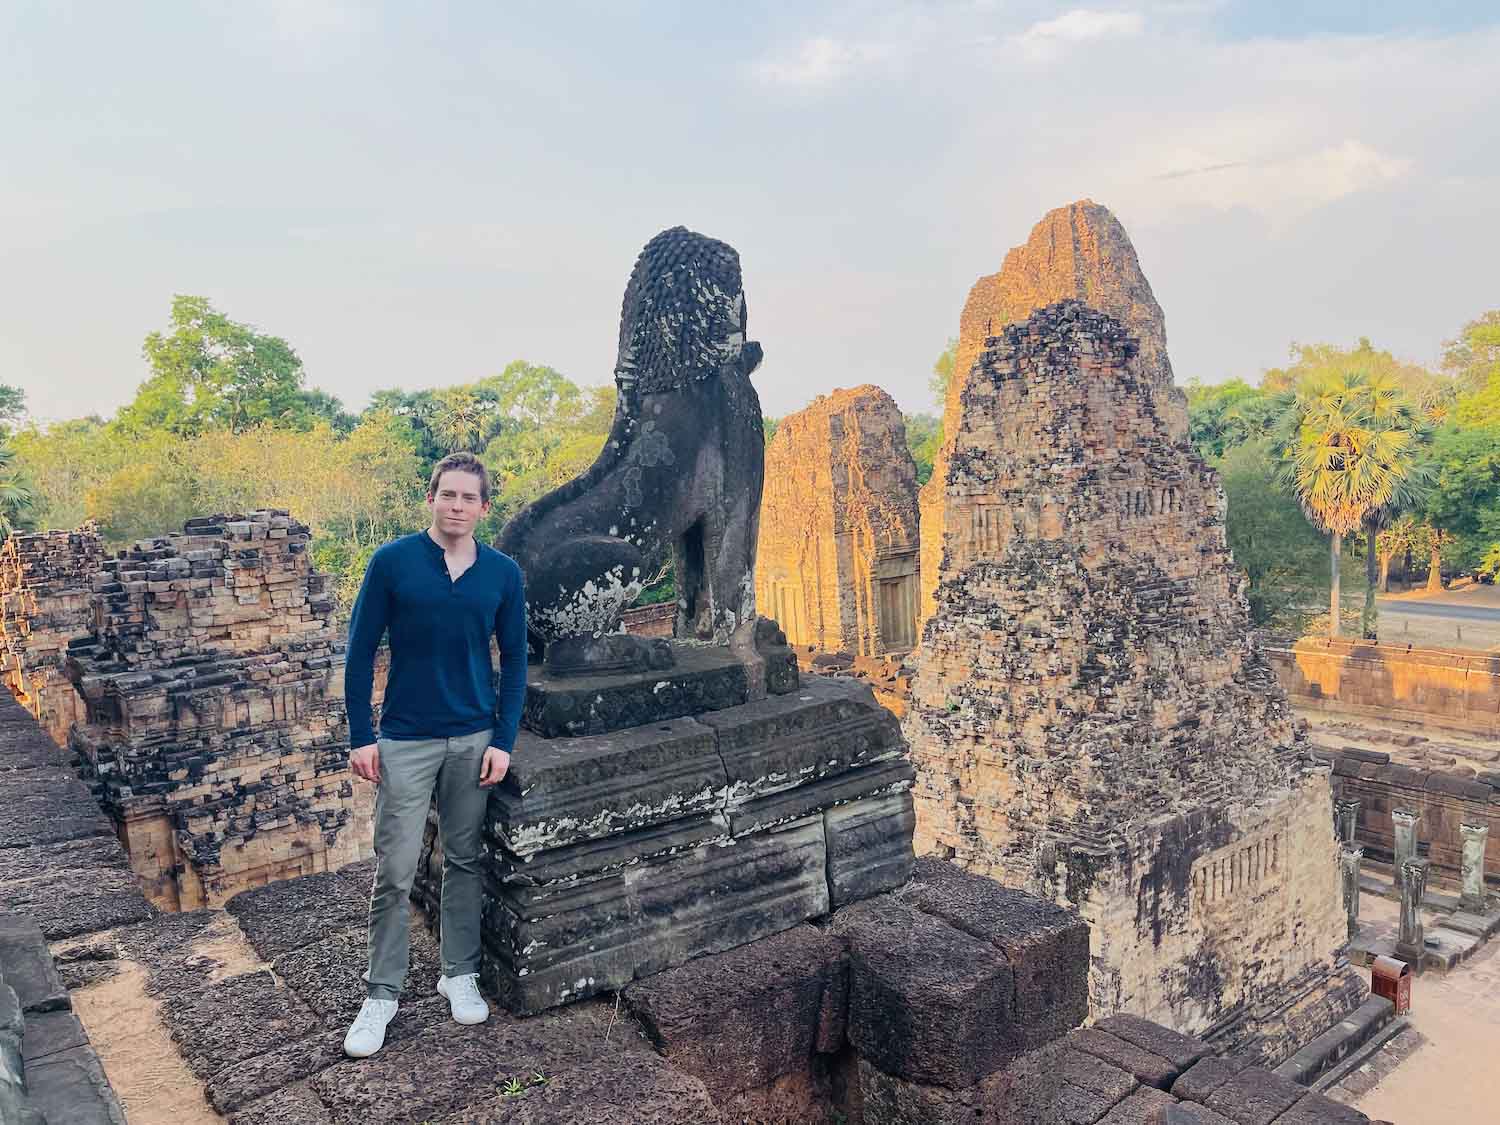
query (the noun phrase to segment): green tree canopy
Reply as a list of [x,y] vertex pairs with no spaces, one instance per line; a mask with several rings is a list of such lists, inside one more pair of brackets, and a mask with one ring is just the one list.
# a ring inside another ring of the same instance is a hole
[[1216,463],[1228,501],[1227,538],[1237,563],[1246,570],[1249,580],[1247,595],[1253,623],[1295,635],[1303,632],[1328,594],[1329,579],[1323,539],[1304,517],[1299,504],[1277,485],[1278,462],[1267,438],[1237,445]]
[[945,348],[935,360],[929,380],[929,388],[936,399],[940,412],[945,402],[948,388],[952,378],[958,341],[956,337],[950,337]]
[[[1365,529],[1370,537],[1394,515],[1416,506],[1422,496],[1428,472],[1422,462],[1423,446],[1429,432],[1424,417],[1391,373],[1339,367],[1318,369],[1302,377],[1280,397],[1274,445],[1281,458],[1281,482],[1298,499],[1309,522],[1330,536],[1330,635],[1337,635],[1340,626],[1339,573],[1342,539],[1351,532]],[[1374,552],[1370,551],[1365,629],[1373,629]]]
[[1273,427],[1276,410],[1274,396],[1239,379],[1206,386],[1195,379],[1185,388],[1188,404],[1190,437],[1201,456],[1208,460],[1219,458],[1239,445],[1268,436]]
[[1458,571],[1480,570],[1495,573],[1492,557],[1500,543],[1500,425],[1467,429],[1449,424],[1436,433],[1430,454],[1436,480],[1420,511],[1427,524],[1447,534],[1441,550],[1443,561]]
[[1500,381],[1500,309],[1488,311],[1466,324],[1454,340],[1445,341],[1442,363],[1443,369],[1454,378],[1465,393],[1477,391],[1494,381]]
[[169,332],[149,332],[142,349],[152,374],[139,388],[135,399],[118,413],[114,423],[125,433],[137,437],[157,429],[189,436],[217,427],[237,432],[268,423],[305,429],[321,418],[332,422],[343,412],[338,400],[322,392],[303,391],[303,364],[286,340],[261,333],[216,311],[205,297],[178,295],[172,301]]
[[916,464],[917,484],[924,485],[930,479],[943,432],[941,417],[926,413],[912,413],[904,415],[907,445]]

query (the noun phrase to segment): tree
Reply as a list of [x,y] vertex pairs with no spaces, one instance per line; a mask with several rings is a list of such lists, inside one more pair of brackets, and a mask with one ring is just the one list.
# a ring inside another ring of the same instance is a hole
[[1207,461],[1219,458],[1238,445],[1265,437],[1271,430],[1275,417],[1274,396],[1239,379],[1234,379],[1220,384],[1206,385],[1191,380],[1186,390],[1189,415],[1189,435],[1200,455]]
[[1451,424],[1438,431],[1432,443],[1431,458],[1435,481],[1423,504],[1422,515],[1435,532],[1433,548],[1434,567],[1429,575],[1429,588],[1441,588],[1441,570],[1444,559],[1458,571],[1486,571],[1485,560],[1500,541],[1500,425],[1474,428]]
[[1493,380],[1500,380],[1500,310],[1490,310],[1465,325],[1456,339],[1444,342],[1443,370],[1453,376],[1463,392],[1471,393],[1479,391]]
[[935,460],[942,438],[943,429],[941,418],[927,413],[904,414],[907,444],[916,465],[917,485],[925,485],[931,477]]
[[115,425],[133,437],[158,429],[189,436],[218,426],[238,432],[266,422],[306,428],[311,424],[314,405],[326,409],[326,395],[311,403],[303,388],[302,362],[284,339],[262,334],[217,312],[204,297],[177,295],[172,301],[170,333],[148,333],[142,350],[153,374],[139,387],[136,398],[118,413]]
[[88,516],[87,495],[135,457],[141,456],[141,447],[118,433],[97,417],[54,423],[44,428],[29,424],[14,435],[9,443],[16,453],[17,463],[35,490],[33,517],[38,527],[77,528]]
[[[1419,459],[1426,430],[1424,422],[1393,380],[1354,369],[1317,371],[1298,380],[1292,389],[1280,395],[1275,447],[1281,459],[1281,481],[1297,498],[1309,522],[1330,537],[1330,636],[1337,636],[1340,626],[1340,562],[1343,537],[1361,528],[1373,532],[1375,519],[1413,507],[1421,495],[1424,479]],[[1373,629],[1375,575],[1368,571],[1365,629]],[[1376,558],[1372,550],[1368,562],[1372,572]]]
[[18,464],[14,450],[6,443],[0,441],[0,535],[8,535],[14,530],[28,525],[35,499],[34,490]]
[[952,378],[958,342],[957,337],[950,337],[945,348],[935,360],[929,380],[929,388],[941,409],[946,400],[946,396]]
[[1392,561],[1397,557],[1407,558],[1426,542],[1424,530],[1413,515],[1407,514],[1400,517],[1377,535],[1376,552],[1379,563],[1379,588],[1382,593],[1389,592],[1389,578]]
[[1216,463],[1228,502],[1226,534],[1236,562],[1246,570],[1249,580],[1247,596],[1253,624],[1296,634],[1305,631],[1317,602],[1324,596],[1326,579],[1325,550],[1320,536],[1303,516],[1298,503],[1277,487],[1277,463],[1267,439],[1260,439],[1235,446]]
[[25,392],[20,388],[6,384],[0,384],[0,440],[15,430],[26,414]]
[[487,428],[488,417],[496,407],[494,397],[481,397],[473,386],[459,386],[445,389],[434,394],[437,409],[431,423],[432,431],[446,453],[474,450],[481,447],[481,440]]

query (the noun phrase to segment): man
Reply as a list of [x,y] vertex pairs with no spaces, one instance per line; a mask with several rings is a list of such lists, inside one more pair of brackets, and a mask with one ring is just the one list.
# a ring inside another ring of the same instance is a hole
[[[442,976],[438,984],[457,1023],[482,1023],[490,1012],[478,988],[481,895],[480,834],[490,788],[505,776],[517,732],[526,681],[525,601],[521,571],[511,558],[475,540],[472,529],[489,508],[489,477],[482,463],[469,452],[446,456],[432,471],[426,501],[432,517],[428,529],[385,544],[373,555],[352,614],[345,677],[353,772],[377,786],[374,845],[378,861],[369,916],[367,999],[344,1039],[345,1053],[365,1058],[380,1050],[409,967],[409,901],[430,801],[435,790],[444,858],[441,928]],[[382,636],[388,632],[391,658],[377,741],[370,721],[374,658]],[[495,691],[490,636],[498,640],[501,662],[500,687]]]

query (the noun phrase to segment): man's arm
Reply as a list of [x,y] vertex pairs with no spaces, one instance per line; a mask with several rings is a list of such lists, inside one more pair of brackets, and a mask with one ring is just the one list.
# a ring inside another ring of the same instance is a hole
[[500,654],[501,670],[496,702],[495,729],[492,738],[493,746],[508,753],[512,751],[517,734],[524,700],[527,676],[527,643],[524,580],[517,566],[512,588],[502,600],[497,610],[494,632]]
[[345,663],[345,701],[353,755],[351,763],[356,773],[368,780],[378,781],[378,759],[371,753],[376,743],[372,719],[372,699],[375,655],[389,623],[390,609],[390,592],[384,557],[377,551],[368,566],[353,610]]

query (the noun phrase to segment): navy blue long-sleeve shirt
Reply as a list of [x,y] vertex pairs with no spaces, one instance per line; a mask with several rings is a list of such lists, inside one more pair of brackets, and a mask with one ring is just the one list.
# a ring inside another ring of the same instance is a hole
[[[448,577],[443,548],[424,530],[387,543],[373,554],[353,611],[345,667],[345,697],[352,748],[375,742],[371,705],[374,659],[383,634],[389,633],[391,663],[382,706],[380,735],[398,741],[458,736],[493,727],[492,745],[510,752],[517,734],[526,685],[526,635],[524,585],[520,568],[509,556],[477,542],[477,559],[455,582]],[[496,692],[489,637],[497,639],[501,662],[500,685]]]

